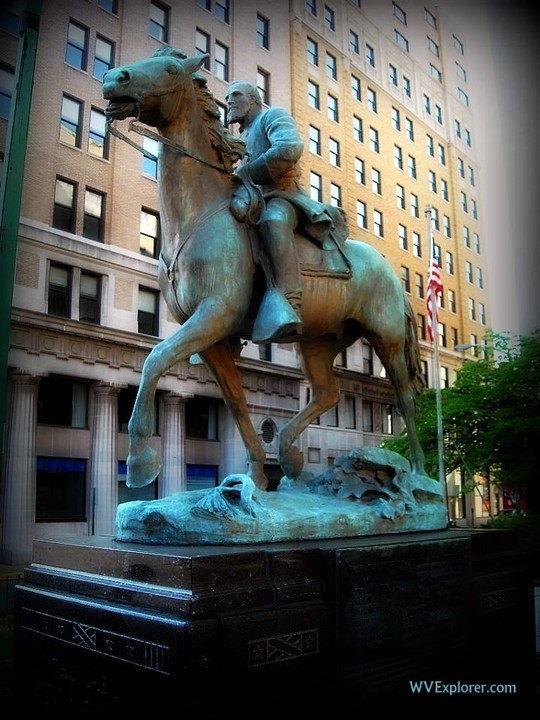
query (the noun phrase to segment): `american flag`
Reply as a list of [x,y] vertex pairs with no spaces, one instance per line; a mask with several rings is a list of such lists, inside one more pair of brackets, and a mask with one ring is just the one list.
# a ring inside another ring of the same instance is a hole
[[442,287],[440,269],[437,257],[432,253],[431,263],[428,274],[427,292],[426,299],[428,319],[428,333],[431,343],[434,339],[433,331],[437,321],[437,297],[442,291]]

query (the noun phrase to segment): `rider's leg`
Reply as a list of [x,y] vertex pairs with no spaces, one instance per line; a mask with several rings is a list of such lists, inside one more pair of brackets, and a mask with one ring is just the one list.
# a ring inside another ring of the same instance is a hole
[[261,215],[259,222],[260,234],[273,272],[276,285],[280,289],[295,311],[301,318],[301,307],[302,287],[300,270],[294,238],[294,231],[298,222],[297,213],[291,203],[281,199],[275,198],[269,200]]

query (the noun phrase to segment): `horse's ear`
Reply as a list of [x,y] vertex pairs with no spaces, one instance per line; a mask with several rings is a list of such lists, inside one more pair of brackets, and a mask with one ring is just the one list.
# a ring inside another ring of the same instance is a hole
[[194,73],[203,65],[206,60],[210,58],[210,54],[205,54],[195,57],[190,57],[186,58],[183,62],[184,66],[188,71],[190,73]]

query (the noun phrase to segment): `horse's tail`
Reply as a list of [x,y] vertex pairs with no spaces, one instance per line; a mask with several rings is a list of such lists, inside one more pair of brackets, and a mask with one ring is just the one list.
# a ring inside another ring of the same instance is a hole
[[423,375],[419,349],[415,316],[411,303],[406,296],[404,296],[405,306],[405,313],[406,331],[404,352],[410,380],[415,400],[425,388],[425,380]]

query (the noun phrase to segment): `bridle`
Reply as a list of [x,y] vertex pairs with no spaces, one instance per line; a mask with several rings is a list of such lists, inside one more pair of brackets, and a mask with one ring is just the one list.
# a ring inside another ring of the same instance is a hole
[[[227,175],[231,175],[231,171],[223,164],[215,163],[192,152],[179,143],[170,140],[144,127],[135,124],[140,118],[140,100],[150,97],[159,97],[177,92],[180,86],[174,84],[171,88],[142,93],[136,104],[137,110],[137,116],[130,121],[128,127],[128,132],[132,131],[138,134],[170,147],[182,154],[196,160],[205,165],[213,168]],[[151,160],[157,160],[157,156],[132,140],[119,130],[113,127],[114,120],[107,119],[106,124],[106,130],[116,137],[140,152],[146,157]]]

